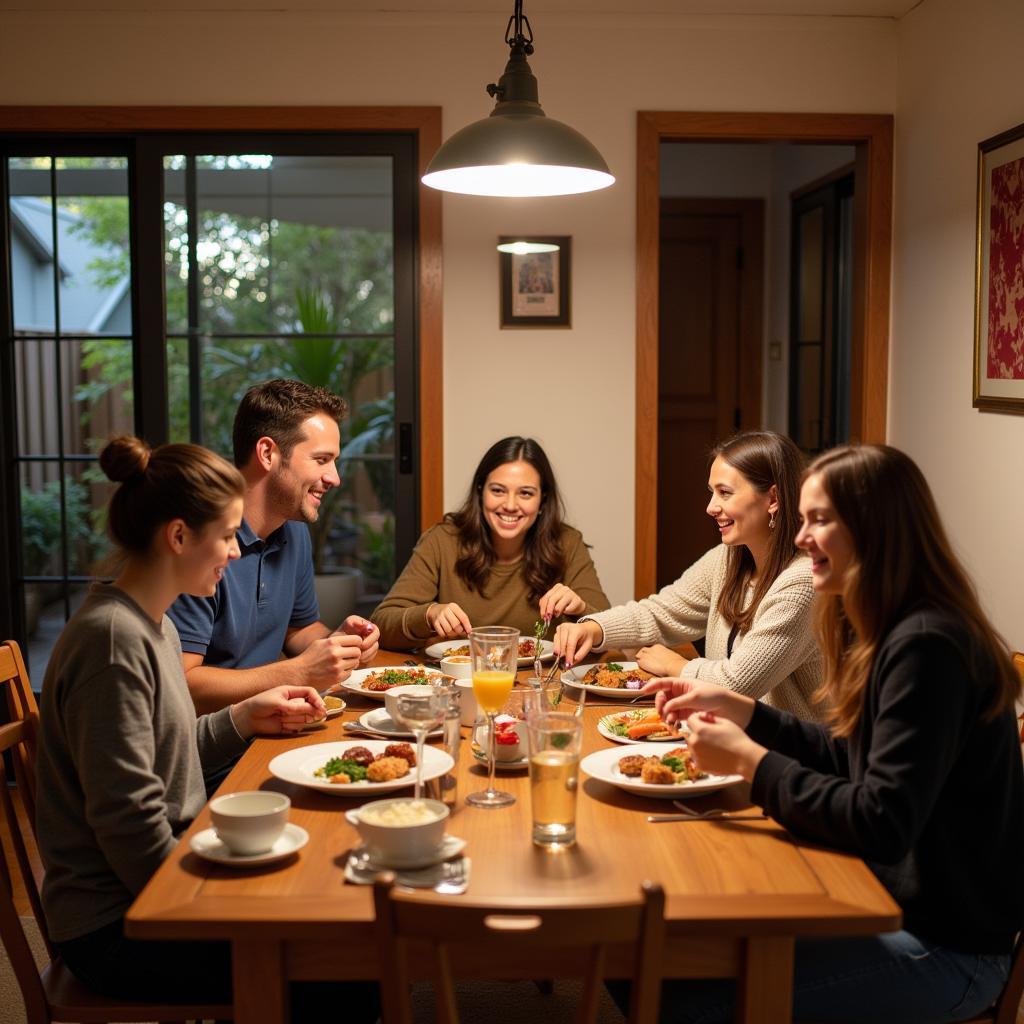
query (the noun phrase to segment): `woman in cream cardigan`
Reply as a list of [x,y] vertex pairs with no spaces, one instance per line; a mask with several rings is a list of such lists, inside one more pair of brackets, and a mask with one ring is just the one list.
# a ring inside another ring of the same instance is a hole
[[[719,527],[722,542],[689,567],[679,579],[652,596],[560,625],[554,637],[555,649],[569,665],[578,664],[591,650],[639,648],[636,657],[640,667],[655,675],[708,680],[787,710],[805,719],[822,720],[826,710],[812,699],[821,682],[822,665],[812,626],[812,589],[810,560],[792,544],[798,528],[798,498],[804,457],[790,439],[771,432],[746,432],[732,437],[715,448],[708,481],[711,497],[706,510]],[[668,647],[705,637],[705,657],[688,660]]]

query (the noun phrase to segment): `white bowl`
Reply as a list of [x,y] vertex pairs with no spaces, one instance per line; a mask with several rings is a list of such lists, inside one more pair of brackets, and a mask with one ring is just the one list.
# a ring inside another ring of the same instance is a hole
[[283,832],[288,820],[290,798],[286,795],[270,791],[243,791],[215,797],[209,804],[211,820],[218,837],[235,855],[250,855],[264,853],[270,850]]
[[421,696],[433,694],[436,688],[425,684],[407,684],[388,689],[384,694],[384,704],[388,715],[397,725],[402,726],[401,720],[398,715],[398,697],[404,694]]
[[446,656],[440,660],[440,667],[442,672],[457,679],[471,679],[472,675],[472,659],[468,656],[460,655]]
[[[525,757],[527,746],[527,739],[526,735],[527,723],[520,720],[516,720],[515,730],[520,742],[511,744],[497,742],[497,728],[498,724],[512,720],[511,716],[503,715],[497,715],[496,721],[495,760],[506,762],[517,761]],[[483,731],[485,745],[486,744],[487,730]]]
[[[439,850],[444,838],[449,809],[442,801],[428,799],[416,800],[408,796],[373,801],[346,812],[346,819],[354,826],[373,857],[381,863],[398,867],[427,860]],[[419,809],[422,820],[404,824],[402,810],[410,807]],[[392,817],[399,819],[393,822],[386,820]]]
[[478,719],[478,707],[471,679],[456,679],[455,688],[459,695],[460,719],[463,726],[472,727]]

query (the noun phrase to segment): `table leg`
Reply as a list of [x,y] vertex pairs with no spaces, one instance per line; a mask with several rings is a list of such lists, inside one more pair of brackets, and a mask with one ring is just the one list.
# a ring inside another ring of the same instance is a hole
[[288,1019],[287,987],[284,972],[284,953],[282,943],[272,940],[234,940],[233,945],[233,972],[234,1024],[280,1024]]
[[754,937],[746,940],[743,962],[738,980],[736,1021],[742,1024],[774,1024],[792,1019],[793,958],[794,940],[792,936],[778,937]]

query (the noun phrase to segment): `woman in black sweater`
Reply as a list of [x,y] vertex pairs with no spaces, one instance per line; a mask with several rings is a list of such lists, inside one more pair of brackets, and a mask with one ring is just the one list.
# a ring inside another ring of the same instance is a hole
[[[1004,985],[1014,938],[1024,920],[1024,776],[1014,710],[1021,686],[1005,647],[980,608],[973,585],[951,549],[927,483],[909,456],[887,446],[850,446],[827,452],[809,467],[801,492],[798,542],[812,557],[818,633],[826,665],[824,692],[835,707],[829,727],[817,726],[737,694],[700,681],[660,680],[648,684],[668,720],[688,718],[693,752],[702,769],[723,773],[740,772],[751,784],[751,798],[794,834],[862,857],[903,909],[903,931],[851,939],[797,941],[794,970],[794,1017],[819,1021],[950,1022],[968,1018],[989,1007]],[[733,991],[729,982],[667,984],[661,1018],[674,1024],[732,1020]]]

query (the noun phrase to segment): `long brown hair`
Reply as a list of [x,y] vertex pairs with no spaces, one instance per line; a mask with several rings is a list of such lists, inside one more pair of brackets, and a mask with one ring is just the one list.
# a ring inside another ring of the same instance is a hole
[[823,595],[817,604],[816,627],[825,662],[825,680],[822,690],[833,701],[833,731],[842,737],[855,731],[863,712],[863,694],[876,654],[889,632],[915,608],[936,608],[952,614],[969,632],[972,680],[991,691],[986,700],[986,719],[1012,708],[1022,687],[1005,644],[983,613],[972,581],[953,551],[926,480],[917,465],[905,453],[885,445],[843,446],[820,455],[808,468],[806,478],[816,474],[841,523],[850,533],[854,554],[843,580],[843,594]]
[[129,435],[112,437],[99,455],[99,464],[108,478],[120,484],[109,502],[107,529],[121,554],[143,554],[149,549],[158,528],[174,519],[181,518],[190,529],[197,532],[224,513],[232,501],[244,496],[244,481],[240,472],[227,461],[209,450],[193,444],[166,444],[153,449],[143,440]]
[[709,466],[719,455],[761,493],[767,493],[774,484],[777,493],[778,509],[770,542],[767,564],[763,568],[749,604],[745,602],[747,583],[755,571],[754,559],[746,545],[734,545],[728,551],[725,582],[718,599],[718,610],[725,622],[736,627],[741,634],[749,629],[760,602],[778,577],[799,552],[793,543],[799,522],[799,488],[805,460],[800,450],[790,438],[768,431],[751,431],[737,434],[716,446],[709,456]]
[[564,507],[550,463],[540,444],[531,438],[512,436],[496,442],[483,456],[475,471],[469,491],[461,507],[444,518],[458,530],[460,553],[454,569],[467,586],[483,595],[496,559],[490,529],[484,518],[482,502],[483,489],[489,474],[502,465],[518,461],[527,462],[539,474],[541,498],[540,513],[526,536],[523,558],[523,574],[530,590],[531,601],[537,599],[565,575],[565,555],[562,549],[562,534],[564,522]]

